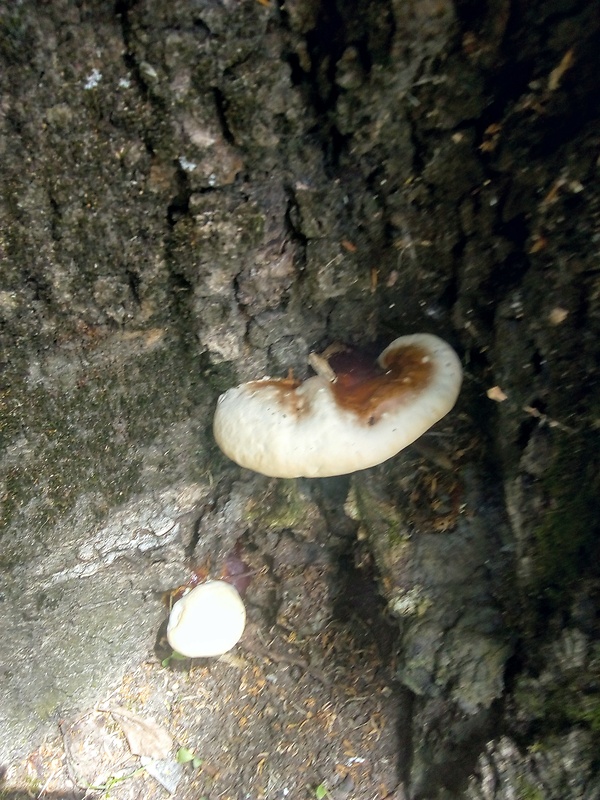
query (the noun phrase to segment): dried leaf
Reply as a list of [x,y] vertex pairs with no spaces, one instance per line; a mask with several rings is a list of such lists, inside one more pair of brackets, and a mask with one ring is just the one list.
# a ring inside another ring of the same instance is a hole
[[530,255],[541,251],[545,249],[548,243],[546,238],[538,233],[534,238],[530,247],[528,251]]
[[134,755],[145,756],[155,759],[166,759],[173,746],[173,739],[166,729],[150,719],[146,719],[124,708],[119,707],[107,709],[119,724],[126,738],[131,751]]
[[561,324],[566,320],[569,314],[569,311],[561,307],[557,306],[551,310],[548,316],[550,324],[557,326]]
[[493,386],[487,390],[486,394],[488,398],[497,402],[502,402],[506,400],[507,396],[505,392],[498,386]]
[[573,48],[571,48],[564,54],[559,64],[551,72],[548,79],[548,90],[552,92],[558,88],[565,73],[570,69],[571,69],[575,61]]

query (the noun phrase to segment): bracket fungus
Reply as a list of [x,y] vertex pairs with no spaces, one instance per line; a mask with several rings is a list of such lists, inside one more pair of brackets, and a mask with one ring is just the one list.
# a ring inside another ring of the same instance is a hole
[[311,363],[318,373],[302,382],[292,378],[255,380],[230,389],[219,398],[213,424],[214,436],[221,450],[239,465],[271,477],[326,477],[345,474],[377,465],[388,459],[413,442],[452,409],[458,396],[462,380],[461,362],[452,347],[436,336],[429,334],[414,334],[398,338],[382,351],[374,364],[353,363],[351,358],[341,359],[337,368],[335,355],[327,361],[321,357],[312,358]]
[[170,613],[167,629],[167,639],[173,650],[189,658],[196,658],[218,656],[232,649],[242,636],[246,620],[246,613],[244,604],[237,589],[228,582],[220,580],[211,580],[197,586],[175,602]]

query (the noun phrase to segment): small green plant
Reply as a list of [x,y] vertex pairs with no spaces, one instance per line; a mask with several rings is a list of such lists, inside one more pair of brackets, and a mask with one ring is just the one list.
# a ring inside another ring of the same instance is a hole
[[169,667],[171,661],[180,661],[187,660],[187,657],[175,651],[173,651],[169,656],[162,660],[161,665],[165,668]]
[[102,796],[108,798],[111,789],[116,785],[124,781],[131,779],[144,772],[145,768],[142,766],[125,775],[119,776],[109,776],[103,784],[99,785],[91,785],[87,786],[87,789],[93,791],[99,791],[103,793]]
[[176,755],[176,761],[181,764],[191,763],[194,769],[198,769],[202,765],[203,761],[202,759],[195,755],[193,751],[189,749],[184,747],[180,747]]
[[316,786],[314,792],[317,800],[323,800],[330,797],[329,792],[324,782],[323,782]]

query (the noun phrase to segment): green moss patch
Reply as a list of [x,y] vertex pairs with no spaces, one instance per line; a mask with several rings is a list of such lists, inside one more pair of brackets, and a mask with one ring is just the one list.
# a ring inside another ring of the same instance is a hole
[[[109,349],[103,359],[88,355],[89,363],[69,372],[65,366],[63,383],[58,372],[45,375],[33,387],[22,379],[13,381],[11,414],[6,424],[13,437],[0,470],[1,499],[0,506],[0,525],[7,526],[20,515],[27,519],[27,530],[40,530],[71,510],[82,493],[98,497],[100,514],[111,505],[120,504],[142,489],[141,478],[148,447],[158,447],[173,425],[199,415],[198,407],[211,403],[215,391],[211,377],[204,374],[196,359],[191,359],[179,341],[173,340],[155,348],[143,349],[125,359],[116,348],[113,356]],[[205,470],[207,457],[199,443],[190,442],[190,464],[185,468],[186,473]],[[174,475],[180,466],[175,455],[167,449],[161,471]],[[63,363],[70,364],[67,353]]]

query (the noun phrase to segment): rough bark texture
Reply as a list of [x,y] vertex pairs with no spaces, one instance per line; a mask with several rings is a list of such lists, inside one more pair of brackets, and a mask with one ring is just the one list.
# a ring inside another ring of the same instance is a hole
[[[1,598],[6,624],[1,658],[0,762],[22,752],[61,716],[89,702],[149,651],[162,616],[161,593],[181,581],[186,557],[223,554],[258,518],[249,514],[249,498],[263,496],[265,481],[235,483],[240,474],[219,454],[210,435],[211,413],[220,390],[246,378],[307,372],[306,355],[336,340],[359,344],[425,329],[452,341],[464,359],[466,379],[459,406],[419,456],[412,451],[374,470],[315,488],[324,499],[322,525],[355,527],[375,557],[382,592],[400,629],[398,678],[413,697],[408,751],[400,759],[401,778],[413,798],[462,796],[479,800],[600,797],[595,748],[600,730],[598,603],[600,281],[598,277],[600,8],[596,2],[498,0],[326,2],[291,0],[280,6],[254,1],[25,2],[0,4],[0,259]],[[298,508],[280,529],[298,524]]]

